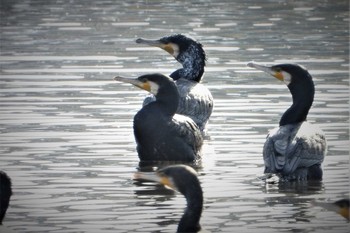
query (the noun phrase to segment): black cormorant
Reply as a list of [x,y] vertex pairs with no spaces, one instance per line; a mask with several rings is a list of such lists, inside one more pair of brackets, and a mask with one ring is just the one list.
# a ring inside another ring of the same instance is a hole
[[201,132],[195,123],[191,118],[179,114],[175,114],[178,105],[179,95],[174,81],[170,78],[161,74],[147,74],[134,79],[115,77],[115,80],[132,84],[142,89],[146,90],[155,95],[156,100],[144,106],[134,117],[134,133],[137,144],[137,149],[139,157],[141,161],[181,161],[192,162],[200,159],[200,152],[203,141]]
[[177,232],[197,232],[201,230],[200,219],[203,207],[203,194],[202,189],[195,170],[189,166],[183,165],[174,165],[163,168],[159,170],[155,173],[139,173],[141,172],[135,174],[135,179],[142,179],[154,181],[160,183],[180,192],[185,196],[187,203],[187,207],[179,223],[178,227]]
[[[174,57],[183,67],[173,72],[170,76],[175,82],[179,91],[180,97],[179,105],[177,111],[178,114],[186,115],[193,119],[202,131],[205,131],[205,128],[213,109],[213,98],[210,91],[202,84],[200,82],[203,76],[206,59],[206,55],[200,43],[192,39],[180,34],[164,37],[158,40],[137,39],[136,42],[142,44],[158,47],[166,51]],[[150,96],[144,100],[144,105],[154,100],[154,97]]]
[[326,137],[320,128],[306,121],[309,110],[312,105],[315,93],[313,80],[307,70],[299,65],[291,64],[285,64],[275,65],[271,67],[264,66],[249,62],[248,66],[265,72],[284,82],[289,89],[292,95],[293,104],[285,112],[280,119],[279,126],[269,132],[263,149],[263,153],[265,168],[265,173],[280,174],[286,180],[322,180],[322,173],[321,165],[327,152]]
[[5,172],[1,171],[0,172],[0,225],[2,225],[2,222],[4,218],[9,205],[11,195],[12,195],[11,179],[9,177]]

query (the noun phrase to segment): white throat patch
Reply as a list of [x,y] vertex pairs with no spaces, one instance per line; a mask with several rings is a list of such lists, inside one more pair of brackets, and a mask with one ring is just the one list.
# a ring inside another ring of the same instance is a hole
[[177,58],[179,54],[180,50],[178,45],[176,44],[170,43],[171,46],[173,50],[172,56],[175,58]]
[[283,76],[283,82],[288,86],[291,82],[292,76],[288,73],[284,71],[281,72]]
[[157,83],[150,81],[148,81],[148,82],[150,86],[150,94],[151,92],[154,96],[155,95],[157,94],[159,89],[159,85]]

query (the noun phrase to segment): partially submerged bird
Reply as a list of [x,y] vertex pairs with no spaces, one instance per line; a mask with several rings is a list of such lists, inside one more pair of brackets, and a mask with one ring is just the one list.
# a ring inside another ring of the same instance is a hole
[[249,63],[248,66],[265,72],[284,82],[289,89],[292,95],[293,103],[285,112],[280,119],[279,126],[269,132],[263,150],[263,155],[265,167],[265,173],[280,174],[286,180],[322,180],[323,173],[321,165],[327,152],[327,145],[325,136],[320,128],[306,121],[308,113],[313,103],[315,90],[313,81],[311,76],[305,68],[295,64],[285,64],[275,65],[270,67],[259,65],[255,63]]
[[2,171],[0,171],[0,225],[2,225],[2,222],[5,216],[7,210],[9,206],[10,198],[12,194],[12,185],[10,177],[4,172]]
[[135,174],[135,179],[141,179],[154,181],[160,183],[180,192],[185,196],[187,202],[187,206],[185,211],[178,225],[177,232],[197,232],[201,230],[200,221],[201,216],[203,207],[203,192],[195,170],[189,166],[183,165],[173,165],[161,169],[153,173],[142,173],[140,172]]
[[114,77],[115,80],[131,84],[142,89],[146,90],[155,95],[156,100],[144,106],[134,117],[134,134],[137,144],[137,149],[139,157],[141,161],[181,161],[192,162],[200,159],[201,155],[201,150],[203,139],[201,132],[198,127],[191,118],[181,115],[175,113],[178,105],[179,97],[178,91],[173,80],[166,76],[157,73],[144,75],[134,79],[119,77]]
[[350,199],[348,198],[343,198],[345,199],[341,199],[332,203],[323,202],[319,202],[313,201],[312,204],[316,206],[320,206],[328,210],[333,211],[339,214],[348,220],[350,220],[350,214],[349,216],[350,208]]
[[[206,58],[206,56],[201,44],[181,34],[177,34],[156,40],[137,39],[135,43],[158,47],[164,50],[174,57],[183,67],[173,72],[170,76],[175,82],[180,94],[180,99],[177,113],[188,116],[193,119],[202,131],[204,131],[213,109],[213,98],[210,91],[202,84],[200,82],[203,76]],[[144,100],[144,105],[154,100],[154,97],[150,96]]]

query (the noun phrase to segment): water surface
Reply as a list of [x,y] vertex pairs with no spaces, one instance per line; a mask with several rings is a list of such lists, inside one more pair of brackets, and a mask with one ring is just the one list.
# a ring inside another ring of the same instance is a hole
[[[185,200],[180,194],[150,183],[142,184],[132,179],[139,166],[132,129],[132,118],[139,109],[146,93],[129,85],[113,82],[115,74],[131,77],[153,72],[169,74],[180,66],[172,57],[157,48],[145,47],[134,42],[139,37],[154,39],[174,33],[182,33],[194,37],[203,44],[208,56],[206,71],[203,82],[211,91],[215,99],[215,107],[208,126],[209,139],[205,141],[203,161],[197,168],[204,193],[204,209],[201,222],[205,229],[215,232],[348,232],[349,224],[341,217],[329,211],[310,205],[311,200],[332,201],[349,195],[349,49],[348,45],[349,1],[242,1],[200,1],[184,3],[180,1],[131,1],[123,2],[104,0],[98,1],[1,1],[1,22],[0,139],[1,147],[0,167],[12,177],[14,194],[4,224],[6,228],[18,232],[174,232],[185,207]],[[266,64],[289,62],[299,63],[307,67],[313,76],[316,87],[315,101],[309,115],[309,121],[320,125],[328,138],[328,154],[324,162],[324,180],[320,183],[295,183],[280,185],[266,185],[256,178],[263,173],[262,147],[268,130],[276,126],[283,111],[290,105],[291,97],[287,88],[284,84],[258,71],[246,67],[246,63],[252,60]]]

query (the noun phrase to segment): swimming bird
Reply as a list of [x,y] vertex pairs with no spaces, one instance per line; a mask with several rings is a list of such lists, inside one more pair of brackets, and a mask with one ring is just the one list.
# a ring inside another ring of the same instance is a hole
[[[208,88],[200,83],[204,73],[204,68],[206,64],[206,55],[204,50],[202,44],[190,38],[180,34],[176,34],[170,36],[164,37],[158,40],[148,40],[140,38],[136,40],[136,43],[158,47],[164,50],[174,57],[183,67],[170,74],[170,77],[174,80],[179,91],[180,97],[179,105],[177,111],[178,114],[186,115],[193,119],[200,129],[204,132],[207,123],[212,113],[214,103],[212,95]],[[154,100],[154,97],[148,96],[144,101],[144,105]]]
[[0,171],[0,225],[2,225],[2,222],[4,218],[9,205],[11,194],[12,196],[12,185],[10,177],[4,172],[2,171]]
[[187,202],[187,206],[185,211],[178,225],[177,232],[197,232],[201,230],[200,221],[201,216],[203,207],[203,193],[196,171],[192,168],[186,165],[171,165],[173,166],[168,166],[156,171],[155,173],[139,173],[141,172],[135,174],[135,179],[141,179],[154,181],[160,183],[169,187],[179,192],[185,196]]
[[176,113],[175,115],[179,100],[179,93],[173,80],[165,75],[156,73],[152,74],[143,75],[135,79],[119,77],[115,77],[115,80],[131,84],[142,89],[146,90],[155,95],[156,100],[144,106],[134,117],[134,134],[137,144],[137,149],[139,157],[141,161],[182,161],[191,162],[199,160],[201,156],[201,150],[203,139],[201,132],[195,122],[190,118]]
[[263,155],[265,167],[265,173],[280,174],[286,180],[322,180],[323,171],[322,173],[321,165],[327,152],[327,145],[325,135],[320,128],[306,121],[308,113],[313,103],[315,91],[312,77],[306,69],[299,65],[293,64],[283,64],[275,65],[270,67],[259,65],[255,63],[249,63],[248,66],[265,72],[284,82],[287,86],[292,96],[293,104],[285,111],[280,120],[278,127],[270,131],[265,142],[263,150]]
[[332,203],[320,202],[313,201],[312,204],[315,205],[320,206],[328,210],[333,211],[334,211],[342,216],[348,220],[350,220],[350,214],[349,216],[350,208],[350,200],[349,198],[345,198],[336,201]]

